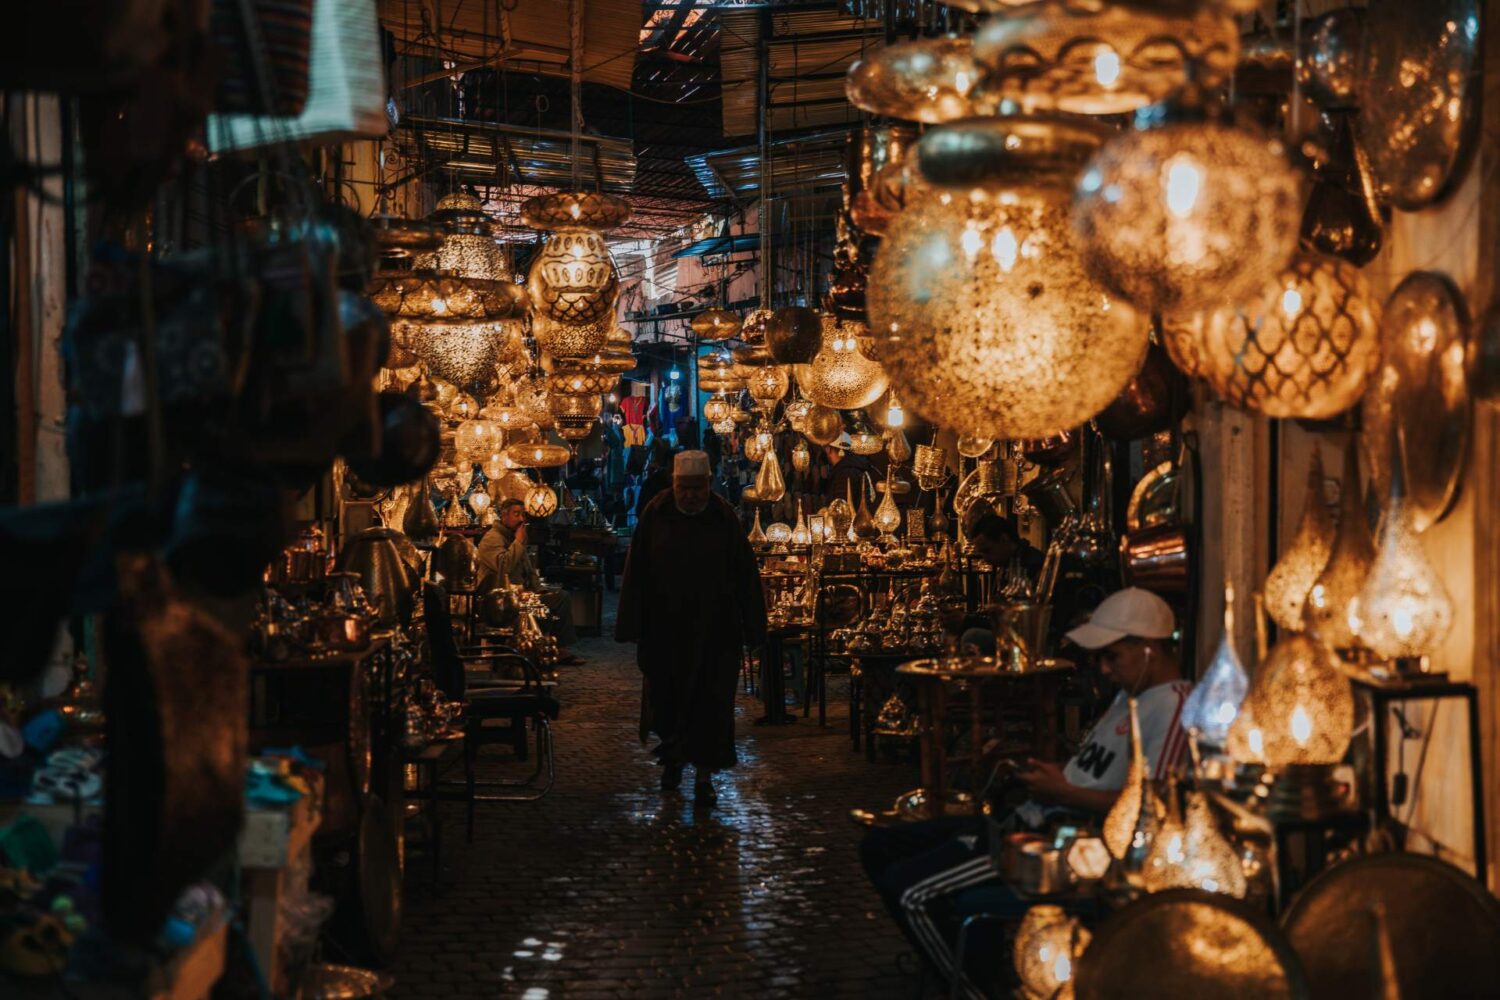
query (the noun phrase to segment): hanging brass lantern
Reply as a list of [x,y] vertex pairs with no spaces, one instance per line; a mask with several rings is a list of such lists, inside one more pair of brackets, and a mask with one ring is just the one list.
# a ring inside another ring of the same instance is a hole
[[1309,633],[1336,651],[1350,651],[1361,645],[1351,622],[1351,616],[1355,613],[1359,594],[1367,578],[1374,555],[1374,547],[1365,513],[1358,471],[1357,448],[1352,434],[1345,454],[1338,523],[1329,557],[1308,593],[1303,614]]
[[556,512],[558,505],[557,495],[551,487],[544,484],[536,484],[528,492],[524,501],[524,508],[527,515],[533,518],[544,519]]
[[1350,683],[1339,668],[1333,653],[1324,645],[1304,635],[1294,634],[1279,641],[1256,671],[1242,710],[1230,729],[1229,750],[1237,755],[1247,750],[1252,756],[1240,760],[1245,763],[1262,763],[1277,769],[1297,765],[1331,765],[1339,763],[1348,747],[1353,732],[1354,700]]
[[1041,438],[1078,426],[1108,405],[1137,371],[1148,347],[1148,323],[1125,302],[1111,297],[1087,273],[1067,219],[1072,174],[1097,147],[1103,133],[1086,122],[1031,118],[973,119],[928,131],[917,149],[922,169],[934,186],[912,200],[890,226],[874,261],[867,304],[880,358],[902,400],[928,420],[961,433],[1014,439]]
[[784,397],[790,387],[790,375],[786,368],[779,366],[767,366],[753,369],[747,380],[747,387],[751,396],[764,407],[771,408]]
[[545,443],[527,443],[508,446],[501,454],[515,467],[533,469],[557,467],[567,464],[572,454],[567,447]]
[[807,397],[815,403],[837,409],[855,409],[865,407],[876,401],[889,388],[889,379],[879,363],[871,361],[858,351],[855,336],[855,324],[843,323],[831,315],[822,317],[823,326],[822,347],[809,363],[795,366],[798,383]]
[[723,394],[718,394],[703,403],[702,415],[704,419],[715,426],[729,419],[732,411],[728,400]]
[[800,474],[808,472],[811,462],[811,454],[805,439],[799,439],[793,449],[791,457],[794,470]]
[[533,318],[532,333],[539,348],[552,358],[581,361],[598,354],[605,349],[609,330],[615,317],[608,315],[590,323],[572,324],[556,322],[538,311]]
[[802,432],[808,439],[817,444],[826,446],[838,439],[843,430],[843,418],[837,410],[821,405],[815,405],[802,420]]
[[[600,193],[567,193],[531,198],[521,208],[523,222],[537,230],[550,230],[550,236],[532,262],[527,281],[536,317],[571,326],[589,325],[607,317],[613,309],[618,291],[618,275],[602,231],[622,224],[629,219],[629,206],[622,199]],[[584,355],[602,347],[602,340],[591,347]]]
[[768,323],[772,315],[772,310],[759,307],[750,311],[744,319],[740,332],[742,340],[749,345],[763,345]]
[[724,309],[710,308],[696,315],[690,322],[691,329],[700,339],[715,341],[733,338],[741,331],[741,319],[734,313]]
[[1116,3],[1078,3],[1073,0],[1040,0],[999,11],[982,24],[973,39],[973,56],[987,72],[984,86],[990,97],[1008,99],[1028,110],[1094,115],[1123,114],[1168,98],[1190,80],[1208,89],[1220,84],[1234,71],[1239,51],[1239,33],[1233,18],[1218,4],[1178,4],[1150,6]]
[[785,495],[785,483],[774,447],[766,449],[756,477],[755,486],[758,501],[775,503]]
[[[1304,252],[1262,288],[1255,298],[1239,307],[1225,307],[1202,315],[1198,344],[1184,353],[1196,356],[1202,378],[1229,404],[1278,418],[1325,419],[1338,415],[1359,401],[1379,360],[1378,307],[1360,270],[1340,258]],[[1191,325],[1179,332],[1192,335]]]
[[547,378],[548,394],[577,395],[599,395],[614,390],[619,380],[614,374],[592,371],[583,366],[557,366]]
[[937,124],[988,112],[987,101],[975,102],[974,91],[983,78],[983,70],[974,60],[971,38],[948,36],[893,43],[874,50],[849,67],[845,90],[851,104],[873,114],[908,121]]
[[1179,121],[1156,128],[1129,130],[1108,142],[1080,173],[1075,189],[1072,220],[1081,242],[1087,268],[1106,287],[1146,312],[1188,311],[1240,300],[1253,293],[1289,262],[1297,246],[1301,214],[1299,179],[1278,145],[1243,129],[1210,121]]
[[1318,449],[1314,447],[1308,475],[1308,482],[1301,519],[1294,537],[1268,575],[1263,590],[1266,611],[1279,627],[1291,631],[1302,631],[1304,606],[1309,592],[1328,561],[1334,537],[1334,527],[1324,499],[1321,458]]

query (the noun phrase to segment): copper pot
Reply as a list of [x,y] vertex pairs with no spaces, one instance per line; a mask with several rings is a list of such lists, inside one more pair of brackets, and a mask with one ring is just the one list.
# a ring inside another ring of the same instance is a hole
[[1140,587],[1160,593],[1185,593],[1190,582],[1190,551],[1186,528],[1178,524],[1166,523],[1131,532],[1122,538],[1120,546],[1120,561],[1123,580],[1127,585]]

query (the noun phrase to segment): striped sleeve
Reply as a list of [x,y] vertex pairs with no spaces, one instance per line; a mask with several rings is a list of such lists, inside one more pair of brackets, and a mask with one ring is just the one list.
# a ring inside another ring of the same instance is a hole
[[1187,756],[1187,735],[1181,724],[1182,708],[1192,687],[1187,681],[1164,686],[1144,707],[1141,720],[1144,750],[1151,765],[1154,779],[1162,780],[1170,775],[1180,773]]

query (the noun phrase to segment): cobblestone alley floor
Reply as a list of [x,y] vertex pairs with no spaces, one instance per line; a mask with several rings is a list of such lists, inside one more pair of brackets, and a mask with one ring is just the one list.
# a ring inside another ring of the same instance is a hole
[[755,727],[760,702],[742,693],[737,709],[740,766],[719,780],[720,805],[710,813],[693,813],[690,770],[682,793],[665,797],[658,789],[659,771],[636,737],[639,690],[633,647],[593,638],[577,647],[589,664],[562,670],[562,717],[554,728],[559,779],[551,794],[537,803],[480,804],[474,843],[464,844],[462,804],[446,805],[442,890],[434,893],[423,857],[409,865],[403,944],[394,972],[399,997],[512,997],[541,1000],[630,997],[912,998],[917,985],[896,966],[905,945],[861,875],[856,854],[859,832],[846,817],[852,807],[883,807],[917,781],[911,764],[872,763],[850,750],[842,677],[830,680],[828,726],[820,729],[815,716],[784,727]]

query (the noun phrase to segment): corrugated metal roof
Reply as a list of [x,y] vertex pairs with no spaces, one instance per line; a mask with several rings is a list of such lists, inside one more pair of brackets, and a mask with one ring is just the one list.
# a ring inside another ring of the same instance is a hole
[[[770,144],[770,190],[772,194],[791,192],[803,193],[840,187],[846,175],[845,156],[847,130],[837,129],[801,137],[776,140]],[[747,203],[758,197],[761,180],[760,146],[755,144],[685,158],[712,198]]]
[[[561,132],[524,129],[471,120],[429,117],[408,117],[393,134],[398,150],[425,163],[438,163],[475,183],[501,184],[510,182],[570,187],[575,184],[571,135]],[[635,179],[636,162],[631,139],[582,135],[579,140],[580,161],[577,168],[577,183],[584,187],[629,192]]]
[[[494,63],[503,44],[507,63],[552,75],[567,76],[570,45],[568,6],[566,0],[524,0],[508,12],[495,0],[444,0],[439,5],[430,0],[379,0],[380,23],[395,36],[401,54],[420,54]],[[587,0],[583,15],[583,79],[628,90],[631,86],[644,16],[641,0]]]
[[[857,122],[861,114],[845,100],[843,80],[848,67],[867,49],[883,45],[883,30],[877,21],[843,15],[835,6],[827,9],[774,11],[765,16],[771,28],[766,39],[770,82],[768,128],[777,131]],[[721,11],[722,37],[720,48],[724,130],[725,136],[742,136],[757,133],[760,122],[758,93],[762,11]]]

